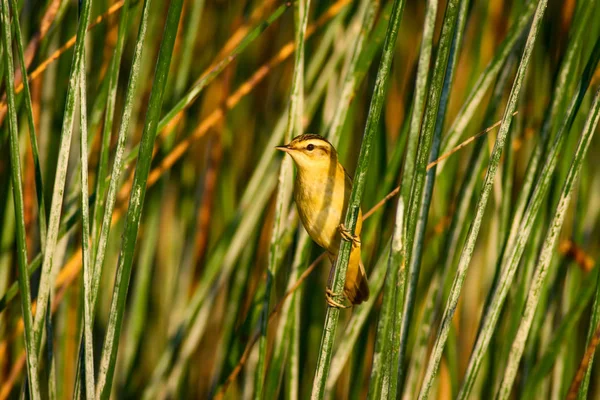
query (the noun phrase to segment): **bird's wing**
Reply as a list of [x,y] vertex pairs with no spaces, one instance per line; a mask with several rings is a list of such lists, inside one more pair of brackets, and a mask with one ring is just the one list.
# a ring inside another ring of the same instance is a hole
[[339,164],[341,165],[345,175],[347,181],[349,181],[351,187],[351,185],[353,180],[352,178],[347,171],[343,165]]

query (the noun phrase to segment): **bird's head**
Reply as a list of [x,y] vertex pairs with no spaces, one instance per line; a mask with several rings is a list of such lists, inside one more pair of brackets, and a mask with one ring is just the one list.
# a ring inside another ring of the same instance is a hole
[[286,152],[292,157],[299,170],[310,172],[322,168],[329,170],[332,164],[335,166],[337,163],[337,154],[335,149],[332,144],[327,141],[324,137],[314,134],[303,134],[295,138],[288,144],[284,146],[277,146],[276,149]]

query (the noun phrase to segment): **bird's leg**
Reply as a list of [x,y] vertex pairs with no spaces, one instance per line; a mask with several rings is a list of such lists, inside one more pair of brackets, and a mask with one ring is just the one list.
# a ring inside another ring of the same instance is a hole
[[341,295],[339,294],[334,293],[331,289],[327,288],[326,289],[326,302],[327,302],[329,306],[336,308],[342,309],[346,309],[352,307],[340,303],[335,300],[336,296],[337,297]]
[[[341,296],[342,301],[347,297],[342,293],[335,293],[329,288],[333,286],[334,277],[335,273],[339,259],[337,255],[330,271],[326,291],[326,301],[329,306],[342,309],[351,308],[352,306],[348,306],[336,301],[336,297],[338,300]],[[343,223],[338,226],[338,229],[343,239],[352,242],[352,246],[356,247],[360,246],[360,238],[356,235],[352,235],[350,231],[346,229]]]
[[338,226],[338,229],[340,233],[343,240],[351,242],[353,247],[355,248],[360,246],[361,244],[360,237],[357,235],[353,235],[350,230],[345,227],[344,223],[343,223]]
[[345,296],[342,294],[337,294],[333,292],[330,288],[333,284],[334,271],[337,265],[337,258],[333,264],[330,272],[325,293],[326,293],[326,302],[332,307],[345,309],[350,307],[346,306],[336,301],[335,299],[341,296]]

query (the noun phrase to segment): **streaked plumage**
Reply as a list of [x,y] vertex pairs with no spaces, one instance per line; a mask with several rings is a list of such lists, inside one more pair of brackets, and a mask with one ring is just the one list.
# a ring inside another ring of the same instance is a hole
[[[337,258],[342,237],[339,227],[344,221],[352,186],[352,181],[338,160],[337,153],[334,147],[320,135],[306,134],[295,138],[288,145],[277,148],[288,153],[293,159],[297,168],[297,173],[294,188],[294,198],[297,205],[298,212],[303,225],[312,239],[327,251],[332,262]],[[352,304],[359,304],[369,298],[369,292],[366,274],[360,255],[361,250],[360,243],[354,243],[346,275],[344,293]],[[362,213],[360,213],[355,231],[355,236],[360,236],[362,225]]]

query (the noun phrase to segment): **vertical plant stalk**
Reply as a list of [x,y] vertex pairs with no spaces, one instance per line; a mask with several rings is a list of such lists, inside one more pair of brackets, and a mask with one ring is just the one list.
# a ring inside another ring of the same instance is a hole
[[82,61],[90,14],[92,0],[83,0],[78,24],[77,35],[69,78],[68,88],[61,132],[59,150],[49,218],[48,228],[43,255],[42,269],[37,299],[37,304],[34,323],[34,347],[37,355],[39,354],[50,288],[53,284],[54,255],[57,241],[64,195],[75,111],[75,101],[79,88],[79,82],[82,71]]
[[299,400],[300,382],[300,343],[302,336],[300,333],[301,329],[301,316],[302,290],[301,290],[292,296],[292,304],[294,309],[292,336],[289,350],[287,376],[287,399],[292,400]]
[[[387,83],[389,76],[398,32],[404,4],[404,0],[395,0],[387,30],[384,46],[371,101],[354,181],[344,225],[353,233],[357,222],[362,194],[364,190],[366,176],[371,149],[371,142],[379,123],[383,104],[387,91]],[[328,374],[330,367],[336,330],[340,309],[329,306],[327,310],[326,317],[311,397],[313,399],[323,399]],[[332,289],[334,293],[342,294],[349,257],[352,244],[343,240],[334,269]],[[341,296],[337,296],[337,302],[342,301]]]
[[[255,87],[257,83],[267,75],[272,68],[287,58],[291,52],[289,44],[281,50],[278,55],[260,69],[233,94],[227,100],[227,107],[219,109],[212,113],[208,120],[205,120],[199,131],[202,135],[217,121],[224,116],[224,111],[232,108]],[[242,50],[242,44],[246,46],[257,37],[271,24],[282,15],[283,11],[291,6],[291,2],[286,2],[283,6],[274,11],[272,15],[252,30],[240,44],[224,59],[200,77],[196,85],[205,86]],[[340,0],[330,7],[316,23],[307,28],[307,38],[311,35],[321,26],[344,9],[349,0]],[[182,102],[180,110],[173,109],[159,121],[159,130],[165,127],[180,112],[191,104],[198,94],[198,87],[194,86]],[[171,152],[168,165],[163,164],[154,171],[158,177],[162,172],[158,169],[167,169],[188,150],[191,142],[189,138],[183,141],[178,148]],[[0,311],[11,301],[19,291],[16,282],[10,288],[5,296],[0,299]],[[122,157],[124,163],[129,163],[137,158],[140,148],[136,145],[128,154]],[[74,226],[76,219],[70,214],[65,225],[59,230],[58,234],[61,238],[66,231]],[[42,253],[38,253],[29,267],[30,276],[42,263]],[[156,182],[156,178],[148,180],[151,185]],[[130,191],[130,185],[126,187],[126,192]],[[271,150],[270,156],[274,155],[275,150]],[[199,136],[196,136],[192,139],[197,140]],[[273,146],[280,142],[276,141]],[[261,174],[254,175],[262,176]]]
[[[438,319],[446,286],[447,278],[452,272],[459,239],[468,214],[469,208],[475,193],[475,187],[481,172],[486,154],[484,147],[486,140],[482,138],[478,138],[475,144],[462,182],[456,197],[457,201],[439,260],[443,260],[443,268],[435,270],[430,289],[431,295],[427,294],[427,305],[423,315],[422,329],[417,335],[417,342],[410,361],[410,369],[405,386],[403,398],[407,400],[415,398],[418,387],[418,381],[422,373],[421,369],[427,356],[428,344],[433,325]],[[491,126],[505,90],[509,75],[513,69],[516,60],[513,55],[506,63],[495,85],[485,116],[483,126]]]
[[121,246],[116,274],[107,330],[103,348],[96,392],[96,397],[103,399],[109,399],[115,368],[121,327],[124,313],[136,242],[146,189],[146,184],[151,164],[152,155],[169,68],[180,18],[183,0],[172,0],[169,6],[164,32],[157,61],[155,75],[149,102],[133,183]]
[[27,268],[27,251],[23,193],[17,117],[14,88],[14,68],[12,50],[11,29],[8,0],[2,0],[1,14],[0,18],[2,29],[2,43],[6,53],[3,57],[5,72],[5,84],[9,117],[8,124],[10,147],[10,167],[16,225],[18,279],[21,296],[21,307],[25,329],[25,345],[27,356],[26,360],[30,395],[34,400],[40,399],[40,392],[38,376],[38,358],[34,340],[34,329],[31,309],[30,286]]
[[[437,124],[437,117],[445,79],[447,66],[459,8],[459,0],[450,0],[447,4],[431,84],[429,91],[426,108],[417,150],[414,173],[412,177],[410,196],[407,209],[405,235],[406,240],[404,248],[405,256],[405,261],[410,267],[412,263],[413,253],[418,245],[414,239],[420,212],[427,173],[426,169],[429,159],[435,128]],[[408,273],[407,280],[408,284],[403,308],[402,325],[405,326],[410,323],[415,295],[414,291],[418,276],[418,272],[413,267]],[[401,340],[401,347],[405,347],[407,332],[404,328],[405,335]]]
[[142,13],[138,34],[133,56],[132,65],[125,97],[125,104],[119,130],[110,180],[98,242],[93,268],[92,301],[95,307],[106,249],[108,241],[119,182],[123,171],[125,145],[127,140],[127,135],[132,112],[142,59],[142,55],[148,26],[148,16],[152,0],[145,0]]
[[393,329],[396,316],[395,307],[398,295],[404,295],[403,290],[398,290],[405,286],[405,274],[402,250],[404,225],[404,204],[401,198],[396,207],[396,216],[387,265],[386,275],[384,283],[384,301],[377,331],[377,339],[369,388],[369,398],[396,398],[398,383],[397,369],[393,364],[397,364],[399,344],[395,339],[399,339]]
[[[589,350],[591,341],[595,332],[593,330],[595,326],[597,326],[600,320],[600,275],[598,276],[596,287],[596,292],[592,310],[592,314],[590,318],[590,325],[588,331],[587,345]],[[578,400],[585,400],[587,396],[592,369],[594,357],[592,356],[589,362],[586,370],[585,375],[581,384],[578,391]]]
[[131,306],[129,312],[132,319],[128,321],[127,329],[125,333],[125,342],[127,347],[123,351],[123,364],[122,372],[116,384],[124,384],[131,375],[132,370],[135,366],[137,351],[141,339],[146,329],[146,322],[148,317],[149,299],[151,292],[152,269],[158,244],[160,217],[160,207],[159,196],[152,196],[148,199],[147,212],[145,215],[144,232],[143,241],[140,245],[137,258],[137,269],[134,288],[133,289]]
[[365,74],[366,69],[362,68],[362,64],[369,64],[373,57],[366,57],[363,60],[363,50],[365,42],[369,33],[372,29],[377,11],[379,7],[380,0],[370,0],[364,15],[358,36],[355,42],[348,70],[344,78],[344,82],[338,105],[333,116],[328,132],[328,140],[332,143],[334,147],[337,147],[348,112],[352,100],[361,81]]
[[[348,28],[345,32],[345,37],[356,38],[353,48],[335,50],[324,69],[317,65],[318,60],[324,60],[324,56],[318,59],[313,57],[307,71],[321,71],[319,77],[310,94],[322,91],[320,83],[322,78],[331,76],[327,71],[333,70],[337,63],[334,59],[346,54],[350,56],[348,67],[344,76],[344,82],[336,110],[328,131],[328,140],[336,147],[339,142],[342,128],[352,99],[366,69],[365,65],[370,65],[371,57],[363,57],[363,50],[367,37],[372,29],[376,13],[379,6],[379,0],[362,0],[360,5]],[[298,380],[299,374],[298,353],[300,321],[300,294],[296,292],[286,300],[282,308],[280,320],[269,370],[269,377],[267,385],[266,398],[277,396],[284,368],[283,362],[288,358],[287,383],[289,385],[287,393],[292,397],[298,398]],[[306,266],[311,246],[311,240],[306,231],[302,230],[299,237],[288,285],[288,290],[296,284]],[[339,36],[342,31],[334,22],[328,29],[325,35],[332,33]],[[329,48],[320,43],[317,53],[324,53]],[[312,114],[313,103],[309,97],[307,114]],[[306,73],[306,81],[310,79],[311,73]],[[290,336],[294,340],[288,345]],[[318,76],[314,72],[313,77]]]
[[[540,385],[551,372],[563,348],[577,324],[582,314],[588,307],[593,297],[596,287],[595,282],[599,274],[597,268],[590,273],[590,282],[585,284],[578,293],[577,302],[575,302],[566,309],[563,317],[560,322],[552,331],[548,336],[544,352],[539,356],[539,360],[532,369],[524,386],[522,398],[534,398],[539,392]],[[549,379],[548,383],[554,385],[553,379]]]
[[[293,338],[294,332],[299,325],[300,320],[296,320],[295,303],[300,300],[297,290],[292,295],[285,300],[280,312],[281,316],[277,330],[272,359],[269,366],[269,377],[265,394],[265,398],[270,399],[277,398],[279,391],[284,370],[285,361],[286,355],[292,351],[290,338]],[[292,290],[302,271],[306,269],[311,247],[311,240],[305,230],[301,230],[298,241],[289,279],[286,289],[286,293]]]
[[209,70],[204,72],[201,76],[186,93],[161,119],[158,125],[158,130],[161,131],[167,127],[181,111],[188,107],[196,99],[203,89],[235,59],[249,45],[264,31],[274,22],[290,7],[292,2],[286,2],[280,6],[267,18],[250,31],[230,53],[217,63],[212,66]]
[[[412,181],[412,185],[409,203],[416,214],[408,214],[406,224],[406,242],[405,259],[408,266],[408,272],[405,299],[397,299],[397,306],[402,308],[402,315],[397,309],[395,314],[399,320],[394,323],[401,326],[394,329],[400,329],[398,364],[399,385],[403,384],[405,372],[404,361],[407,346],[409,330],[413,313],[426,228],[436,172],[436,167],[427,170],[428,163],[438,158],[441,140],[441,133],[443,126],[454,72],[465,25],[468,6],[468,0],[462,0],[456,4],[448,3],[446,14],[444,20],[427,106],[421,137],[417,151],[416,168]],[[410,175],[405,177],[410,180]]]
[[583,389],[582,385],[586,375],[590,373],[591,368],[596,349],[600,342],[600,325],[599,325],[590,339],[582,360],[570,387],[567,396],[567,400],[572,400],[576,399]]
[[[586,67],[576,92],[568,107],[567,112],[555,139],[536,184],[533,193],[522,218],[519,230],[519,235],[509,252],[506,261],[502,263],[500,279],[494,291],[489,305],[480,324],[479,333],[472,353],[469,362],[459,397],[465,399],[467,398],[473,385],[484,354],[487,348],[499,317],[502,306],[511,285],[533,225],[548,189],[556,166],[559,154],[563,149],[566,136],[571,128],[580,105],[594,72],[600,56],[600,40],[598,40]],[[518,334],[523,344],[531,323],[537,302],[533,303],[528,302],[526,308],[533,307],[529,316],[529,322]],[[514,356],[520,360],[523,347]],[[545,242],[543,250],[548,251]]]
[[[33,107],[28,79],[24,79],[23,85],[27,119],[35,172],[36,195],[38,203],[38,219],[40,234],[41,246],[44,247],[47,230],[46,223],[46,211],[43,185],[41,167],[39,157],[39,153],[33,113]],[[14,12],[13,25],[15,30],[17,46],[17,52],[22,76],[26,76],[27,72],[27,65],[25,61],[23,45],[23,40],[17,11],[18,9],[16,0],[11,0],[10,6]]]
[[92,274],[90,260],[89,212],[88,189],[88,157],[87,134],[87,111],[86,90],[85,67],[85,61],[82,57],[81,61],[82,65],[79,83],[80,89],[79,93],[80,107],[80,142],[81,182],[81,197],[82,247],[83,283],[84,289],[82,292],[83,316],[83,329],[84,333],[83,338],[85,362],[85,381],[86,399],[94,399],[94,360],[93,351],[91,290]]
[[[263,399],[267,345],[267,333],[269,309],[271,290],[278,259],[280,255],[280,241],[283,228],[284,218],[287,214],[292,192],[292,166],[290,157],[284,157],[280,170],[276,206],[269,253],[269,261],[260,321],[261,333],[259,341],[259,356],[255,378],[255,399]],[[304,110],[304,44],[310,4],[310,0],[298,0],[294,4],[295,47],[294,74],[292,79],[287,128],[284,138],[285,144],[293,137],[302,133],[302,118]]]
[[[52,313],[47,313],[45,325],[47,334],[46,337],[46,348],[48,367],[48,398],[51,400],[56,400],[57,398],[56,362],[54,352],[54,335],[52,325]],[[52,309],[52,304],[50,299],[49,309]],[[50,298],[51,299],[54,295],[52,292]]]
[[510,126],[520,93],[523,81],[546,6],[548,0],[540,0],[531,26],[525,47],[502,120],[501,124],[490,159],[488,168],[476,207],[476,213],[467,235],[460,258],[456,274],[442,319],[441,324],[430,358],[419,396],[419,399],[427,399],[438,370],[442,355],[448,336],[453,316],[457,306],[462,286],[473,252],[489,196]]
[[539,301],[541,289],[546,281],[548,270],[557,240],[562,227],[576,181],[579,174],[600,117],[600,89],[596,94],[587,119],[570,169],[563,187],[552,221],[550,225],[542,248],[528,295],[526,304],[518,331],[512,345],[501,386],[496,397],[500,399],[506,399],[510,394],[523,352],[536,308]]
[[[500,72],[503,65],[509,54],[513,51],[531,22],[532,16],[536,8],[536,2],[530,1],[522,14],[511,28],[506,37],[496,51],[495,54],[475,83],[467,99],[461,108],[451,126],[442,141],[441,152],[443,155],[458,145],[462,133],[465,132],[468,125],[479,108],[488,90]],[[436,170],[438,175],[446,163],[442,161]]]
[[[535,180],[543,166],[539,164],[547,150],[553,127],[562,109],[561,105],[565,102],[565,95],[576,77],[577,57],[580,52],[583,37],[586,33],[586,28],[590,13],[582,12],[578,20],[573,23],[575,30],[569,42],[559,70],[549,109],[545,114],[540,133],[540,139],[528,161],[524,180],[517,199],[512,223],[509,230],[509,235],[504,246],[502,257],[502,263],[506,263],[511,249],[520,233],[519,229],[522,216],[532,194],[532,190]],[[584,8],[589,7],[588,0],[582,0],[580,5]]]
[[[125,104],[119,130],[112,170],[105,206],[102,207],[103,213],[101,226],[95,249],[92,254],[94,260],[91,269],[92,274],[90,299],[91,303],[90,323],[92,327],[95,319],[95,307],[99,289],[107,243],[112,221],[118,187],[123,169],[123,156],[127,139],[127,133],[129,126],[132,112],[140,69],[144,44],[148,23],[148,17],[151,0],[145,0],[132,61],[132,65],[125,97]],[[83,345],[80,349],[80,366],[77,373],[75,391],[77,397],[80,392],[79,387],[80,381],[83,376],[82,372],[84,357],[84,348]],[[125,31],[120,33],[125,36]]]
[[108,87],[107,91],[105,115],[101,140],[100,153],[96,176],[96,187],[95,196],[96,200],[94,205],[93,214],[91,235],[93,243],[91,256],[95,258],[98,247],[97,233],[101,226],[106,202],[105,194],[109,181],[107,180],[111,135],[114,117],[121,60],[126,37],[130,22],[130,0],[125,0],[123,6],[120,17],[116,46],[110,64],[108,72]]
[[367,321],[374,306],[378,300],[379,294],[384,284],[385,277],[387,270],[389,255],[389,251],[391,247],[391,239],[388,239],[382,251],[370,273],[369,280],[369,288],[372,294],[366,302],[353,314],[351,319],[345,329],[345,334],[336,350],[335,354],[333,357],[330,373],[328,377],[326,389],[328,393],[333,391],[336,383],[353,351],[362,329]]
[[185,87],[189,80],[190,70],[194,54],[194,46],[198,36],[198,32],[205,3],[205,0],[192,1],[188,23],[186,28],[182,45],[182,55],[179,61],[177,74],[174,85],[174,96],[178,97],[182,94]]
[[[377,342],[381,342],[381,352],[384,356],[382,373],[378,372],[382,367],[374,362],[378,352],[376,347],[369,388],[369,397],[376,398],[383,393],[382,383],[380,383],[379,375],[392,374],[389,368],[396,372],[391,378],[398,383],[398,373],[401,369],[400,364],[403,357],[400,342],[400,326],[403,317],[397,313],[404,308],[406,278],[404,253],[402,258],[398,260],[396,265],[389,264],[384,289],[384,297],[377,334]],[[404,219],[404,206],[408,203],[414,170],[417,149],[428,84],[428,80],[438,2],[437,0],[427,0],[426,10],[414,91],[414,96],[407,140],[407,146],[400,189],[397,214],[402,209],[402,218]],[[403,242],[398,246],[405,254],[406,227],[402,220],[402,232],[398,239]],[[395,360],[398,365],[393,367],[388,366]],[[398,268],[398,272],[393,274],[392,267]],[[388,352],[394,355],[388,358]],[[393,345],[395,338],[397,345]],[[397,324],[399,329],[394,329]]]
[[438,4],[438,0],[428,0],[427,2],[422,39],[420,49],[416,81],[415,82],[413,107],[407,141],[406,159],[404,163],[400,194],[403,203],[408,204],[415,166],[418,143],[428,86],[428,80],[435,27],[435,21],[437,13]]

